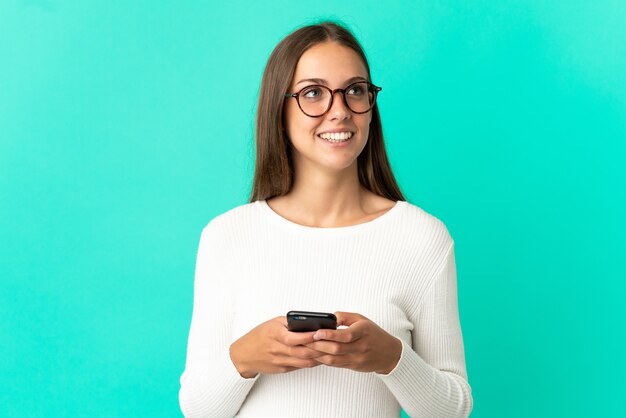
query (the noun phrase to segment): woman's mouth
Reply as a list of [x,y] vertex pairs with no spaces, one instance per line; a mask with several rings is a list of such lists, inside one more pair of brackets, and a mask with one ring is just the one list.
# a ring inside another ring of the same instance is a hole
[[324,133],[318,134],[318,137],[328,142],[334,143],[338,143],[345,142],[349,140],[353,137],[353,132],[336,132],[334,133]]

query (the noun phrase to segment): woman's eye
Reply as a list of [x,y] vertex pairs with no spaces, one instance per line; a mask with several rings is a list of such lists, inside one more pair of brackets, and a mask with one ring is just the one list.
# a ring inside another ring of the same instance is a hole
[[362,87],[364,86],[357,85],[356,86],[352,86],[348,91],[347,93],[350,95],[363,95],[365,91],[366,90]]
[[320,96],[321,96],[322,93],[320,88],[316,87],[312,87],[303,91],[302,95],[307,98],[316,98]]

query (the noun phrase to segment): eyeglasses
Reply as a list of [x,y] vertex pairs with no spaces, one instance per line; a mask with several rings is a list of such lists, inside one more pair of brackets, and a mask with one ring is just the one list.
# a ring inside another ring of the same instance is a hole
[[318,85],[312,85],[305,87],[296,93],[286,93],[284,97],[291,98],[296,98],[299,107],[304,114],[311,117],[321,117],[329,111],[332,105],[335,93],[341,92],[345,103],[349,110],[357,114],[362,114],[371,110],[375,105],[377,94],[382,88],[365,81],[360,81],[351,84],[343,89],[336,89],[332,90],[326,86]]

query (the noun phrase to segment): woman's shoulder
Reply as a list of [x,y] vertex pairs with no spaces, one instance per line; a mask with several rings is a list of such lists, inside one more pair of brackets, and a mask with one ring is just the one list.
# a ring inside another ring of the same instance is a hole
[[214,229],[227,228],[231,228],[246,222],[246,220],[252,219],[258,212],[259,201],[249,203],[241,204],[216,215],[212,218],[209,221],[205,228]]
[[398,202],[405,206],[405,211],[409,219],[419,223],[425,223],[434,226],[445,227],[445,223],[439,217],[432,213],[426,210],[422,207],[417,204],[407,201],[402,201]]
[[397,209],[404,213],[403,222],[406,225],[418,227],[426,227],[430,229],[446,229],[444,222],[434,215],[428,212],[416,204],[406,201],[396,201],[371,193],[370,202],[371,207],[375,208],[382,213],[386,212],[393,209]]
[[452,243],[453,239],[444,221],[434,214],[427,211],[416,204],[406,201],[402,201],[398,203],[404,206],[402,221],[403,228],[407,229],[407,232],[419,234],[421,236],[429,236],[433,240]]

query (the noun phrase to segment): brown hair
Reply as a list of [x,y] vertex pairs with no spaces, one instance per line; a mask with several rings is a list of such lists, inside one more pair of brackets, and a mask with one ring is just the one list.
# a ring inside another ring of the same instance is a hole
[[[371,80],[370,69],[363,50],[354,36],[345,28],[333,22],[323,22],[318,24],[302,27],[284,38],[275,48],[269,58],[263,74],[258,103],[256,123],[256,162],[250,202],[287,194],[292,187],[294,171],[291,144],[283,129],[283,105],[298,62],[302,54],[314,45],[328,41],[334,41],[352,49],[359,55],[366,67],[369,79]],[[381,122],[377,103],[372,110],[368,141],[365,147],[357,159],[359,183],[366,188],[376,194],[395,201],[405,200],[399,188],[391,169],[385,148]]]

